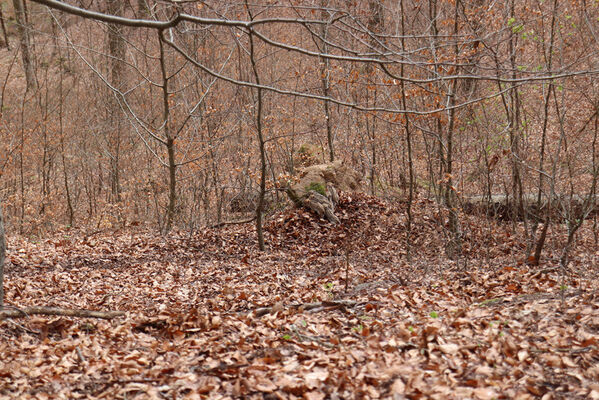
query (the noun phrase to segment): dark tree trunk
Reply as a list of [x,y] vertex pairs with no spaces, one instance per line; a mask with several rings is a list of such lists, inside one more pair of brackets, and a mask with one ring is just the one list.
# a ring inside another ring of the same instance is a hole
[[36,83],[34,66],[32,58],[31,43],[23,0],[13,0],[13,4],[15,13],[15,18],[17,25],[20,42],[23,65],[26,79],[27,88],[32,89],[36,87]]

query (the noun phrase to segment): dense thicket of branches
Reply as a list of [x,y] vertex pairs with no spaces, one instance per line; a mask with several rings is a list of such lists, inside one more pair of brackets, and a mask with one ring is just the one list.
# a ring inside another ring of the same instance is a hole
[[[122,7],[113,1],[71,2],[36,0],[25,3],[24,15],[7,21],[10,49],[2,49],[0,194],[9,228],[34,233],[64,224],[114,226],[137,222],[166,228],[220,223],[229,212],[255,208],[264,174],[264,189],[269,190],[294,171],[296,152],[304,142],[320,145],[322,159],[342,159],[365,175],[373,193],[392,191],[407,194],[410,189],[439,198],[453,211],[465,196],[505,193],[515,199],[513,214],[526,212],[522,198],[532,193],[541,198],[594,195],[598,99],[598,54],[599,8],[595,2],[518,0],[491,2],[482,0],[372,1],[319,0],[246,2],[212,1],[160,2],[123,2]],[[530,228],[530,253],[536,245],[537,226],[548,226],[550,213],[538,215]],[[566,204],[552,206],[562,217],[573,221],[581,215]],[[448,225],[459,250],[459,220],[451,211]],[[16,14],[5,8],[4,17]]]

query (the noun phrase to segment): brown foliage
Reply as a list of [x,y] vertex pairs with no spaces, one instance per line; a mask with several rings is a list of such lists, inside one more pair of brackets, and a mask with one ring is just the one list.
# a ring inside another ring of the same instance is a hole
[[[590,275],[589,262],[596,259],[587,231],[575,250],[578,256],[564,282],[551,263],[535,269],[513,261],[523,238],[509,234],[510,228],[496,222],[464,217],[468,268],[442,257],[442,238],[446,215],[436,213],[434,203],[419,201],[414,209],[419,221],[414,231],[414,261],[410,265],[402,258],[405,210],[401,202],[388,203],[362,194],[342,195],[338,207],[341,224],[335,227],[300,209],[289,209],[274,217],[267,226],[269,253],[259,252],[250,226],[232,226],[217,230],[204,230],[191,236],[183,232],[162,238],[150,232],[118,231],[85,236],[68,231],[38,243],[11,236],[7,272],[7,303],[21,306],[37,304],[44,299],[56,306],[101,309],[124,309],[128,316],[116,322],[38,317],[20,320],[18,324],[0,321],[0,395],[14,398],[49,397],[243,397],[363,398],[367,397],[534,398],[550,393],[555,398],[592,398],[598,395],[597,279]],[[346,249],[349,255],[349,291],[344,291]]]

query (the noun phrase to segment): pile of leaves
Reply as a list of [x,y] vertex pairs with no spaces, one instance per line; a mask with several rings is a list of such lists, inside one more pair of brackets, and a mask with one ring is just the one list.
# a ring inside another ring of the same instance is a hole
[[583,231],[568,270],[563,272],[551,258],[533,270],[518,260],[523,242],[511,226],[473,216],[462,217],[464,256],[457,260],[446,259],[443,250],[447,234],[444,210],[425,200],[416,202],[410,245],[411,260],[407,261],[405,205],[358,194],[343,195],[336,211],[342,224],[333,226],[306,211],[292,208],[270,218],[266,228],[267,252],[258,252],[251,225],[175,233],[166,238],[149,231],[105,232],[87,236],[66,231],[39,242],[17,237],[10,238],[6,281],[6,302],[12,306],[44,305],[77,308],[126,311],[126,317],[110,320],[33,316],[0,322],[0,397],[25,398],[265,398],[342,399],[361,398],[518,399],[551,398],[578,399],[599,398],[599,309],[596,258],[589,231]]

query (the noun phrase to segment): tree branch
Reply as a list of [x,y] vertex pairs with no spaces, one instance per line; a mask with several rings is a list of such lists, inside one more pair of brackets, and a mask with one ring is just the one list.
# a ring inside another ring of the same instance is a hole
[[0,309],[0,320],[8,318],[15,318],[26,317],[32,315],[56,315],[76,317],[91,318],[111,319],[124,316],[126,312],[120,311],[96,311],[80,309],[68,309],[52,307],[36,306],[31,307],[19,308],[10,308]]

